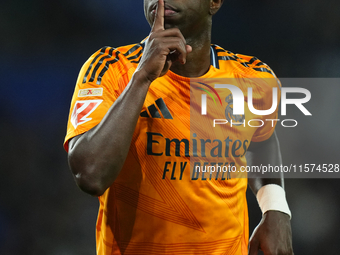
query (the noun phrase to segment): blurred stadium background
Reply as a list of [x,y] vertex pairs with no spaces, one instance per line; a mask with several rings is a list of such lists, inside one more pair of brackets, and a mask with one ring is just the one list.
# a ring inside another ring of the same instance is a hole
[[[76,187],[67,165],[66,154],[62,147],[70,103],[76,79],[80,68],[90,55],[103,46],[117,46],[138,42],[149,33],[149,27],[144,18],[142,0],[107,1],[101,0],[64,0],[54,1],[32,0],[1,0],[0,5],[0,80],[0,114],[1,118],[0,133],[0,254],[8,255],[21,254],[74,255],[78,254],[89,255],[95,253],[95,225],[98,203],[97,199],[84,194]],[[233,52],[256,56],[273,68],[278,77],[339,77],[340,55],[340,2],[336,0],[288,0],[284,1],[254,0],[226,0],[222,9],[214,19],[213,42]],[[286,179],[287,196],[293,215],[292,221],[294,249],[296,255],[339,254],[340,247],[339,236],[340,190],[339,179]],[[320,118],[315,117],[293,129],[278,128],[284,163],[298,162],[305,163],[339,163],[339,124],[340,94],[328,87],[313,87],[312,101],[308,104]],[[261,213],[253,196],[249,196],[250,226],[251,231],[260,220]]]

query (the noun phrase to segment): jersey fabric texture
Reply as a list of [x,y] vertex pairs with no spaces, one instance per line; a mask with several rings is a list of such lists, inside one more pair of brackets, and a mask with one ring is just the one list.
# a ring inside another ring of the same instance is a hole
[[[116,180],[99,199],[99,209],[96,228],[97,255],[125,254],[247,254],[249,234],[248,229],[248,217],[246,196],[247,178],[219,178],[208,180],[199,179],[193,180],[190,171],[190,156],[187,152],[187,141],[191,142],[194,138],[190,132],[190,79],[168,71],[168,73],[152,82],[139,117],[125,164]],[[68,124],[64,147],[68,152],[68,142],[71,138],[87,131],[99,124],[108,110],[126,87],[135,71],[142,56],[145,42],[117,48],[104,47],[91,56],[81,69],[71,104]],[[267,88],[279,87],[274,74],[268,66],[256,58],[232,53],[216,45],[211,45],[211,65],[209,71],[200,78],[221,78],[225,77],[245,79],[252,77],[264,79],[269,78],[272,82],[265,82],[254,91],[258,108],[269,109],[261,100],[269,93]],[[229,161],[233,161],[236,166],[246,165],[245,153],[251,141],[259,142],[268,139],[274,131],[274,127],[269,122],[259,128],[245,129],[241,132],[230,131],[226,136],[230,145]],[[277,112],[273,112],[267,119],[276,119]]]

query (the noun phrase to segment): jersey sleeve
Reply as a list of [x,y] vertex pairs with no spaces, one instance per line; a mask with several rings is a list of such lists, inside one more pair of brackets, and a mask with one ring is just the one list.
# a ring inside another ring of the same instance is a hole
[[[70,109],[67,126],[67,133],[64,142],[64,147],[67,152],[68,150],[68,142],[70,139],[87,131],[99,124],[111,106],[122,92],[126,85],[124,77],[127,73],[125,68],[114,68],[118,65],[119,57],[116,50],[111,47],[104,47],[91,56],[85,63],[81,69],[77,80],[76,85],[72,99]],[[116,66],[112,67],[114,63]]]
[[[278,118],[278,111],[281,94],[281,83],[271,68],[265,63],[253,56],[249,56],[240,54],[236,54],[238,62],[245,66],[244,71],[240,76],[246,85],[246,89],[244,89],[244,93],[246,93],[249,101],[250,97],[247,90],[249,87],[252,88],[252,105],[257,110],[268,110],[273,107],[276,109],[270,114],[263,115],[255,113],[252,117],[251,126],[256,129],[252,137],[252,142],[260,142],[269,139],[274,132]],[[277,89],[277,97],[276,104],[273,100],[273,90]]]
[[[255,109],[260,110],[268,110],[274,107],[275,111],[268,115],[257,115],[257,118],[261,120],[261,123],[255,132],[252,138],[252,142],[260,142],[269,139],[273,133],[275,129],[278,118],[278,112],[281,95],[281,84],[279,80],[272,71],[271,74],[267,72],[260,74],[260,77],[255,79],[258,87],[253,89],[253,105]],[[275,102],[273,93],[275,88],[277,92],[276,95],[276,102]]]

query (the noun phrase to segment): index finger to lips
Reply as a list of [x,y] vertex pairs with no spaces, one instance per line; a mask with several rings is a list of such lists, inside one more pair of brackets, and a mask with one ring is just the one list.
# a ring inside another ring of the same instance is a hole
[[160,30],[164,30],[164,0],[158,0],[158,2],[156,10],[155,17],[153,25],[151,32],[154,32]]

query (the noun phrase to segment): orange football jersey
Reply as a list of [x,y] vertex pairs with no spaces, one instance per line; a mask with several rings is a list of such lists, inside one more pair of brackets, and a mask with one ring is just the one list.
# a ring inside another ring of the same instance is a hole
[[[238,168],[246,165],[245,153],[251,141],[259,142],[268,139],[274,131],[275,126],[270,121],[259,127],[241,126],[226,126],[214,131],[209,125],[200,132],[199,125],[192,119],[194,106],[200,99],[190,92],[192,79],[186,78],[169,71],[166,75],[157,79],[151,84],[138,120],[125,164],[116,180],[99,199],[99,208],[96,231],[97,254],[229,254],[247,254],[248,238],[248,217],[246,196],[247,178],[234,178],[229,174],[197,176],[192,170],[194,162],[201,160],[204,154],[222,164],[229,164]],[[97,125],[127,85],[137,67],[143,53],[145,42],[117,48],[105,47],[91,56],[80,71],[72,101],[64,146],[67,152],[69,139],[85,132]],[[216,45],[211,45],[211,65],[209,71],[200,78],[205,79],[229,78],[237,79],[240,89],[247,84],[253,88],[253,100],[256,109],[270,109],[265,99],[268,95],[268,88],[279,87],[277,80],[270,68],[255,57],[233,54]],[[277,119],[277,110],[269,116],[254,116],[245,106],[245,119]],[[211,110],[209,114],[213,118],[221,118],[219,111]],[[259,79],[263,82],[251,82],[252,78]],[[210,142],[206,142],[209,135],[214,134]],[[212,103],[213,98],[208,98],[208,106]],[[202,137],[206,145],[202,147]]]

